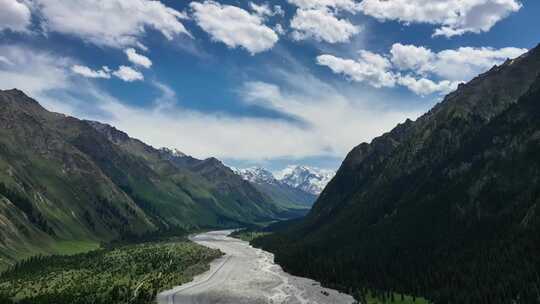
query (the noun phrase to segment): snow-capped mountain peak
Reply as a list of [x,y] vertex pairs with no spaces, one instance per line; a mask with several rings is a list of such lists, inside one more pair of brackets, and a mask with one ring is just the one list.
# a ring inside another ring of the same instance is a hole
[[165,153],[174,157],[183,157],[188,156],[179,150],[175,148],[176,149],[171,149],[164,147],[160,149],[163,153]]
[[245,180],[258,184],[263,184],[267,183],[273,184],[278,183],[272,172],[260,167],[252,167],[248,168],[241,169],[237,168],[231,168],[235,173],[239,175]]
[[260,167],[253,167],[242,169],[230,167],[236,174],[240,175],[243,179],[256,184],[283,184],[312,194],[319,195],[327,184],[333,177],[336,173],[333,171],[312,167],[295,165],[291,165],[280,171],[272,173],[270,171]]
[[298,188],[317,195],[321,193],[324,188],[336,173],[334,171],[311,167],[292,165],[294,166],[289,166],[276,174],[278,180],[293,187]]

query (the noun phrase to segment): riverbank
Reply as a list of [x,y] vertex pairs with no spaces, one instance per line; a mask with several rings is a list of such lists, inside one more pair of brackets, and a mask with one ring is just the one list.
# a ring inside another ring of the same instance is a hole
[[158,304],[180,304],[198,303],[211,304],[215,303],[228,304],[288,303],[293,304],[307,303],[320,304],[351,304],[355,302],[351,296],[334,290],[322,287],[318,282],[305,278],[293,276],[284,272],[280,266],[274,263],[273,254],[254,248],[244,241],[227,236],[232,231],[216,231],[196,235],[190,239],[202,246],[222,251],[225,256],[213,262],[210,271],[197,277],[190,283],[165,292],[158,295]]

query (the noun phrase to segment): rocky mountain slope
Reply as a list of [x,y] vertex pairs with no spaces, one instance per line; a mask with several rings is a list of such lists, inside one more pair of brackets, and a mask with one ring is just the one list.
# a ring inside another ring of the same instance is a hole
[[176,227],[188,228],[203,227],[231,227],[287,217],[288,210],[273,202],[271,198],[240,178],[216,159],[198,160],[173,151],[155,149],[110,126],[95,122],[90,122],[47,111],[34,100],[17,90],[0,91],[0,267],[26,256],[38,253],[72,252],[126,235],[139,234]]
[[[540,197],[540,134],[540,47],[520,57],[506,62],[462,85],[431,110],[414,122],[409,120],[370,143],[363,143],[350,152],[334,178],[324,190],[305,220],[285,232],[259,240],[257,244],[276,252],[276,259],[292,272],[312,276],[345,289],[356,289],[360,295],[368,289],[401,292],[425,296],[439,303],[532,303],[538,300],[540,260],[537,254],[540,223],[537,208]],[[307,263],[295,263],[300,257]]]
[[263,168],[257,167],[241,169],[233,168],[233,171],[245,180],[249,182],[262,192],[270,196],[273,200],[286,208],[298,210],[298,215],[305,215],[312,206],[317,196],[314,194],[292,186],[276,178],[273,173]]

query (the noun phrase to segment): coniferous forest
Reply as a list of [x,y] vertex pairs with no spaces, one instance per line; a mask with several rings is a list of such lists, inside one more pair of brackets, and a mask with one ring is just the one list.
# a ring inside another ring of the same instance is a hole
[[0,303],[43,304],[68,303],[72,304],[153,303],[158,292],[189,282],[195,275],[208,270],[210,262],[220,256],[220,252],[183,240],[167,241],[115,246],[116,247],[70,256],[36,256],[20,262],[0,275]]

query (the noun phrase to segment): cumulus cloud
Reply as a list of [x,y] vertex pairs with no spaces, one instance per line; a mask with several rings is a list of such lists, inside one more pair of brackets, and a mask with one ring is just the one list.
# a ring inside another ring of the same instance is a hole
[[413,92],[418,95],[422,96],[429,95],[435,93],[447,94],[456,89],[460,82],[456,81],[443,80],[438,82],[429,79],[423,78],[418,79],[414,77],[408,75],[398,77],[397,82],[401,85],[406,87]]
[[289,0],[288,2],[300,8],[305,9],[329,8],[347,11],[351,12],[360,11],[360,5],[354,0]]
[[241,8],[229,5],[222,5],[213,1],[206,1],[202,3],[196,2],[192,2],[190,6],[193,12],[193,16],[198,25],[211,36],[213,40],[221,42],[232,48],[241,47],[249,51],[252,55],[258,53],[271,49],[279,39],[277,33],[263,23],[264,19],[256,13],[252,14]]
[[342,74],[354,81],[363,82],[375,87],[392,87],[396,84],[403,86],[415,93],[423,96],[435,93],[445,94],[450,92],[456,88],[460,82],[467,81],[495,65],[503,62],[508,58],[513,58],[525,53],[527,49],[514,48],[510,47],[498,49],[485,47],[479,48],[463,47],[435,52],[425,47],[395,43],[388,54],[381,55],[362,50],[358,59],[347,59],[325,54],[317,57],[317,63],[328,67],[335,73]]
[[461,35],[468,32],[477,33],[489,31],[496,23],[505,18],[512,13],[517,11],[522,7],[521,3],[516,0],[439,0],[435,1],[429,0],[395,0],[391,1],[383,0],[363,0],[360,4],[360,9],[364,14],[372,16],[380,20],[395,20],[406,23],[426,23],[441,26],[435,30],[434,35],[436,36],[440,35],[449,37],[457,35]]
[[107,79],[111,79],[111,74],[124,81],[128,82],[132,82],[140,80],[144,80],[143,74],[136,70],[130,67],[121,65],[116,71],[111,71],[107,66],[103,66],[100,70],[94,70],[86,66],[78,64],[76,64],[71,67],[71,71],[74,73],[87,78],[92,78],[96,79],[98,78]]
[[28,6],[24,2],[17,0],[0,0],[0,31],[7,29],[14,31],[23,32],[27,30],[27,28],[31,23],[31,12]]
[[347,19],[338,17],[341,11],[345,11],[355,14],[359,9],[358,3],[352,0],[289,0],[290,3],[298,7],[295,15],[291,21],[290,26],[293,29],[292,34],[293,39],[298,40],[312,39],[332,43],[341,43],[350,41],[351,37],[359,33],[361,29],[359,26],[353,24]]
[[167,39],[171,39],[176,35],[190,35],[182,23],[182,20],[188,18],[185,14],[166,6],[159,1],[143,0],[72,0],[68,1],[46,0],[33,0],[43,21],[43,27],[48,30],[75,36],[96,45],[120,48],[140,45],[140,38],[145,35],[147,29],[153,29],[164,35]]
[[365,82],[376,88],[385,87],[393,87],[395,84],[395,75],[389,71],[391,64],[388,59],[380,55],[368,51],[362,50],[358,59],[356,60],[340,58],[332,55],[321,55],[317,57],[317,64],[329,67],[334,73],[342,74],[357,82]]
[[152,65],[152,61],[147,57],[138,53],[137,52],[134,48],[129,48],[125,50],[125,54],[127,55],[129,61],[133,63],[134,64],[141,66],[145,68],[150,68]]
[[274,26],[274,30],[276,33],[280,35],[284,35],[286,32],[286,31],[282,25],[278,23]]
[[319,8],[317,9],[298,9],[292,20],[290,25],[293,30],[292,35],[293,39],[298,40],[303,40],[311,38],[320,41],[324,41],[329,43],[348,42],[352,36],[360,32],[360,27],[352,24],[351,22],[345,19],[340,19],[336,17],[335,13],[328,8]]
[[138,71],[130,67],[121,65],[117,70],[113,72],[113,75],[124,81],[129,82],[137,81],[140,80],[144,80],[144,76]]
[[459,80],[467,80],[497,64],[499,64],[509,58],[515,58],[528,51],[526,49],[509,47],[497,49],[486,47],[477,48],[469,47],[462,47],[455,49],[448,49],[438,52],[434,52],[428,48],[411,45],[404,45],[397,43],[392,46],[390,53],[392,62],[401,70],[410,70],[420,74],[431,73],[442,78],[456,81]]
[[249,2],[249,7],[258,15],[262,17],[280,16],[284,16],[284,11],[280,5],[275,5],[272,7],[267,3],[258,4],[253,2]]
[[111,77],[110,74],[110,69],[105,66],[101,68],[103,69],[97,70],[93,70],[86,66],[80,65],[76,64],[78,65],[73,65],[71,68],[72,71],[77,74],[88,78],[101,78],[108,79]]
[[419,47],[412,45],[403,45],[399,43],[394,43],[390,51],[392,63],[398,68],[402,70],[415,70],[422,74],[422,73],[426,72],[426,69],[430,69],[430,63],[435,59],[435,54],[431,50],[421,46]]

